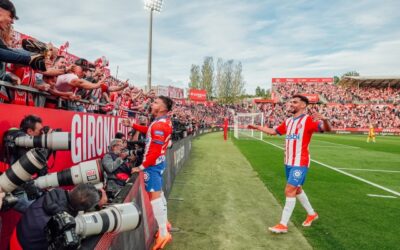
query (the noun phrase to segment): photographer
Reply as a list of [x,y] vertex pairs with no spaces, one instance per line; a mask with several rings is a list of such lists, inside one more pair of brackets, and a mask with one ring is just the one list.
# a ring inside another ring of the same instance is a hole
[[[22,137],[27,135],[32,136],[37,136],[42,134],[44,129],[41,118],[33,115],[28,115],[21,121],[20,125],[20,129],[11,129],[5,133],[4,139],[5,161],[11,166],[23,156],[31,149],[29,148],[15,145],[15,138]],[[17,211],[23,213],[30,205],[40,194],[40,190],[35,187],[32,182],[26,182],[25,184],[13,191],[13,195],[17,197],[18,201],[13,208]],[[38,173],[38,176],[42,176],[47,174],[47,165]],[[52,150],[44,149],[48,158],[50,155]]]
[[110,151],[106,154],[104,156],[102,160],[102,164],[106,173],[107,177],[107,190],[115,190],[120,188],[120,187],[125,185],[126,180],[130,177],[131,169],[130,163],[135,160],[133,155],[128,158],[129,154],[128,150],[123,150],[123,141],[120,139],[113,139],[110,143]]
[[[42,119],[40,117],[33,115],[28,115],[21,121],[19,130],[17,129],[11,129],[6,132],[4,139],[4,144],[6,152],[6,159],[9,165],[14,164],[20,157],[24,155],[28,152],[30,148],[17,146],[14,143],[16,138],[29,135],[30,136],[39,136],[44,133],[48,133],[53,132],[48,127],[44,127],[42,123]],[[47,174],[47,167],[43,172],[39,174],[41,176]],[[50,150],[47,150],[49,156],[50,154]]]
[[45,232],[45,228],[51,217],[61,212],[66,212],[73,216],[77,215],[79,211],[91,211],[96,205],[103,206],[105,193],[96,189],[94,185],[90,184],[79,184],[69,192],[62,189],[53,189],[37,200],[31,205],[22,217],[13,233],[10,244],[10,249],[23,249],[40,250],[48,248],[48,243]]

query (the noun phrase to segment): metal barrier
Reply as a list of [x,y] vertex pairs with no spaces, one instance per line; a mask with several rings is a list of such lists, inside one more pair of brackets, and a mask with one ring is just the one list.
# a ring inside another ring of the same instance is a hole
[[4,86],[4,87],[13,89],[17,90],[26,91],[31,93],[36,94],[47,96],[50,96],[51,94],[47,92],[37,90],[37,89],[23,85],[16,85],[8,82],[2,81],[0,81],[0,86]]
[[[18,85],[3,81],[0,81],[0,86],[4,86],[4,87],[16,90],[25,91],[30,93],[47,97],[56,97],[58,103],[57,108],[60,109],[61,107],[60,103],[63,101],[69,101],[65,99],[60,97],[54,96],[47,92],[38,90],[38,89],[23,85]],[[95,105],[101,107],[105,107],[108,105],[105,103],[92,102],[88,100],[82,99],[83,100],[75,101],[75,103],[81,103],[91,105]],[[134,113],[139,113],[141,112],[134,111],[132,110],[115,107],[115,110],[121,110]]]

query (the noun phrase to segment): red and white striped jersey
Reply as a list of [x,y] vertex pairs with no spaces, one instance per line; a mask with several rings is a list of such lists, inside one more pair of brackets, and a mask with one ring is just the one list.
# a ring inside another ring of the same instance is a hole
[[166,157],[165,156],[167,149],[170,143],[172,131],[172,124],[170,119],[166,116],[162,116],[157,118],[151,123],[149,127],[143,126],[137,124],[133,124],[133,128],[137,130],[142,133],[146,133],[146,143],[143,162],[142,164],[144,168],[146,168],[157,165],[165,161]]
[[285,159],[284,164],[288,166],[305,167],[309,167],[310,160],[309,149],[309,144],[311,140],[312,134],[315,132],[322,132],[322,123],[317,121],[313,121],[311,117],[307,115],[303,114],[298,117],[294,118],[289,118],[274,130],[280,135],[286,134],[285,155]]

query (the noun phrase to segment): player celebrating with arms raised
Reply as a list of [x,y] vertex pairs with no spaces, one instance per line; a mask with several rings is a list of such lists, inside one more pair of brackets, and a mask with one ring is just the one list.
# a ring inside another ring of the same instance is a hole
[[293,116],[285,121],[275,129],[254,125],[249,125],[248,128],[252,129],[256,129],[271,135],[281,135],[286,134],[285,154],[285,158],[284,162],[286,170],[287,183],[285,189],[286,202],[284,206],[280,223],[268,229],[275,233],[286,233],[288,229],[287,225],[294,209],[296,202],[296,196],[307,212],[308,216],[302,225],[306,227],[310,226],[314,220],[318,219],[318,215],[313,209],[302,187],[304,183],[310,162],[309,150],[308,148],[313,132],[331,131],[331,126],[327,119],[320,114],[317,113],[313,115],[313,118],[305,113],[306,108],[310,101],[304,96],[300,95],[294,95],[289,102],[288,110]]

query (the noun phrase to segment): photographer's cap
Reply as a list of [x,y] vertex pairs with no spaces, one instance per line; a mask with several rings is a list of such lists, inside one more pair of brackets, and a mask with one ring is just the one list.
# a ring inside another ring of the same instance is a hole
[[9,11],[11,13],[12,17],[12,18],[17,20],[19,19],[16,15],[16,10],[14,5],[11,1],[7,0],[0,0],[0,8],[4,8],[2,9]]

